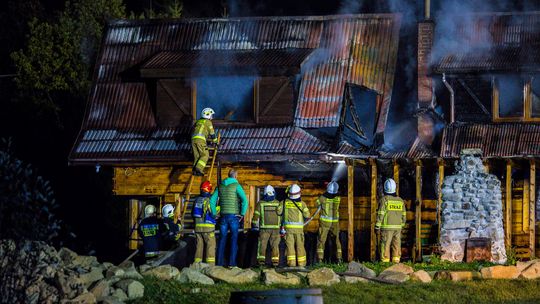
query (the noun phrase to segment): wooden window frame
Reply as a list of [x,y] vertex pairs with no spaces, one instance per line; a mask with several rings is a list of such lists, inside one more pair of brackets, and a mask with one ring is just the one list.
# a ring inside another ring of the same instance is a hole
[[497,80],[495,76],[492,76],[492,104],[493,122],[540,122],[540,117],[532,117],[532,80],[534,76],[531,75],[526,78],[523,88],[523,116],[509,117],[500,117],[499,112],[499,89]]
[[[252,100],[253,104],[253,115],[252,120],[246,121],[227,121],[217,119],[213,121],[217,124],[257,124],[259,121],[259,89],[260,77],[255,77],[254,81],[253,90]],[[193,121],[197,120],[197,80],[192,78],[191,83],[191,99],[192,113]]]

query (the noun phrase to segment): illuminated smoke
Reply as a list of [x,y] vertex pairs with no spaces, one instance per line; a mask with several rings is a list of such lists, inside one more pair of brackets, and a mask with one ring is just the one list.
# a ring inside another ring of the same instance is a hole
[[335,181],[338,182],[343,179],[346,175],[347,171],[347,167],[344,161],[341,161],[337,163],[334,168],[332,177],[331,181]]

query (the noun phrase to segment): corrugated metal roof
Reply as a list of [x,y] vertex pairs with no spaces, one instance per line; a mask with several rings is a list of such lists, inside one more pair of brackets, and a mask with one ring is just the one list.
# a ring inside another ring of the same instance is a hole
[[498,124],[453,124],[446,127],[443,133],[441,152],[441,157],[455,158],[459,157],[461,150],[471,148],[482,149],[484,157],[515,157],[540,156],[540,125],[525,123],[502,123]]
[[540,12],[528,12],[524,13],[496,13],[466,14],[455,17],[456,29],[451,31],[439,31],[435,43],[435,50],[444,52],[433,56],[440,58],[434,68],[435,71],[441,73],[462,73],[482,71],[540,71],[540,54],[537,50],[540,46]]
[[415,159],[420,159],[433,158],[437,157],[436,153],[418,137],[417,137],[409,150],[406,154],[407,159],[408,158]]
[[298,73],[301,65],[314,49],[282,49],[278,50],[270,49],[266,50],[242,50],[238,51],[224,50],[209,50],[201,51],[197,50],[169,51],[160,52],[154,56],[146,63],[141,67],[141,74],[156,73],[160,75],[166,74],[172,77],[206,74],[217,71],[230,71],[235,73],[244,72],[251,73],[255,72],[260,75],[265,74],[265,70],[271,70],[278,69],[286,71],[290,70],[294,74]]
[[[121,131],[116,129],[96,130],[88,130],[84,132],[71,155],[70,160],[76,162],[81,162],[101,159],[108,160],[120,159],[124,161],[150,160],[161,161],[174,161],[191,158],[190,154],[191,144],[190,140],[192,128],[162,129],[140,131],[134,129]],[[222,138],[219,154],[310,154],[327,152],[329,147],[302,129],[294,127],[268,127],[264,128],[229,128],[221,130]]]

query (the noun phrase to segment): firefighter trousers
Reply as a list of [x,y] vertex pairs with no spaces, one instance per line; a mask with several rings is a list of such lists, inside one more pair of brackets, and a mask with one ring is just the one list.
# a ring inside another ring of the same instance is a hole
[[194,159],[193,165],[193,169],[201,172],[204,173],[204,168],[205,168],[209,158],[209,151],[206,142],[197,140],[193,140],[195,141],[192,141],[192,148]]
[[330,233],[330,237],[334,239],[336,246],[336,256],[338,260],[342,261],[342,250],[341,243],[339,239],[339,222],[328,222],[320,221],[318,233],[317,246],[317,256],[319,261],[322,261],[324,257],[324,253],[325,245],[327,238]]
[[303,230],[295,231],[287,230],[285,238],[286,243],[286,247],[287,265],[290,267],[301,266],[305,266],[307,261],[306,252],[304,245],[304,235]]
[[279,245],[281,239],[279,229],[267,229],[261,228],[259,234],[259,239],[257,259],[260,264],[265,264],[266,260],[266,256],[267,248],[268,244],[270,244],[272,255],[271,261],[274,266],[278,266],[279,262]]
[[215,232],[195,232],[196,238],[196,243],[195,262],[202,262],[204,253],[206,253],[206,257],[205,262],[211,265],[215,264],[216,243],[215,236]]
[[382,262],[390,262],[390,253],[392,256],[392,262],[399,263],[401,256],[401,229],[381,229],[380,246],[380,256]]

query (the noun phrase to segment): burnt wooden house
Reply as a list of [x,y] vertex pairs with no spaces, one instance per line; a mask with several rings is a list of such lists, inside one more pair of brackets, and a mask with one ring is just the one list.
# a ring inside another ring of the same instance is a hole
[[[299,183],[303,189],[303,197],[313,213],[315,209],[315,198],[325,191],[324,181],[339,179],[342,197],[341,218],[342,240],[348,247],[344,254],[350,260],[354,258],[374,259],[375,255],[375,241],[373,227],[376,212],[377,188],[377,149],[382,144],[390,104],[397,58],[400,15],[395,14],[310,17],[277,17],[210,19],[148,20],[122,20],[111,22],[107,27],[95,68],[92,86],[82,127],[70,155],[71,165],[87,165],[111,168],[113,172],[113,194],[124,198],[130,227],[136,223],[145,204],[175,203],[185,198],[191,171],[190,133],[193,121],[199,117],[201,109],[209,106],[216,110],[214,125],[221,134],[217,173],[209,179],[215,185],[232,166],[239,170],[239,180],[249,199],[249,210],[244,223],[245,228],[250,226],[252,212],[264,186],[271,183],[281,195],[288,184]],[[313,220],[306,229],[315,233],[319,221]],[[138,242],[136,233],[129,242],[130,248],[137,248]],[[196,195],[199,188],[195,185],[192,192]]]
[[[418,24],[418,95],[419,109],[417,146],[422,153],[418,161],[433,168],[437,167],[439,182],[445,174],[452,174],[455,160],[463,149],[482,149],[482,157],[490,173],[495,174],[502,182],[505,239],[507,248],[512,246],[518,258],[531,258],[538,256],[537,245],[538,239],[536,167],[540,153],[540,54],[538,50],[540,43],[540,12],[527,12],[523,13],[483,13],[454,16],[455,27],[451,29],[438,29],[437,21],[427,20]],[[443,111],[435,111],[437,103]],[[420,223],[426,216],[422,213]],[[442,199],[438,196],[438,207]],[[422,198],[421,190],[417,200]]]

